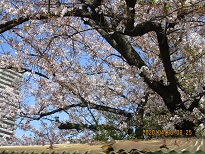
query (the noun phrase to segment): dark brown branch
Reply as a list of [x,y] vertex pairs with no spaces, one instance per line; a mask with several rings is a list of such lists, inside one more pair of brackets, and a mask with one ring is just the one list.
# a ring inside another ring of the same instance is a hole
[[11,66],[2,68],[3,69],[10,69],[14,70],[19,73],[23,73],[22,74],[26,72],[33,72],[33,73],[38,75],[47,79],[48,79],[50,78],[46,75],[42,73],[35,71],[32,70],[27,68],[22,68],[24,67],[20,68],[21,69]]
[[[52,17],[60,17],[60,15],[55,15],[50,13],[48,14],[40,13],[42,14],[36,13],[30,16],[24,17],[22,17],[16,18],[10,21],[8,21],[2,24],[0,24],[0,34],[4,33],[4,32],[13,28],[16,26],[20,25],[21,24],[30,20],[41,20],[48,19]],[[91,13],[89,12],[83,11],[85,10],[74,8],[76,9],[71,10],[64,14],[64,17],[68,16],[81,17],[85,17],[89,18],[91,17]]]
[[63,108],[59,108],[55,110],[48,112],[44,113],[40,113],[40,115],[39,116],[34,118],[30,117],[28,117],[34,120],[39,120],[44,117],[47,116],[63,111],[65,111],[71,108],[76,107],[88,107],[88,105],[90,109],[97,109],[95,110],[110,112],[115,114],[122,115],[126,117],[132,117],[132,113],[128,112],[124,110],[114,108],[106,106],[94,104],[95,103],[91,103],[87,101],[82,98],[80,99],[84,102],[82,103],[81,103],[69,105]]
[[[146,66],[145,62],[141,59],[140,55],[135,51],[127,39],[121,34],[117,32],[115,32],[112,36],[113,40],[114,39],[117,44],[115,45],[115,49],[117,49],[120,54],[126,59],[128,64],[132,66],[137,66],[139,68],[143,67],[141,66]],[[110,42],[109,39],[108,41]]]
[[[156,32],[157,36],[158,43],[160,51],[160,56],[162,60],[169,85],[170,86],[164,86],[159,83],[160,82],[153,81],[153,82],[143,74],[141,74],[141,77],[144,77],[145,81],[149,86],[152,89],[156,92],[162,97],[166,104],[169,110],[173,113],[176,108],[182,108],[183,110],[187,110],[186,109],[183,103],[182,104],[181,96],[177,88],[177,81],[175,77],[175,73],[172,67],[170,56],[169,46],[167,37],[159,23],[150,21],[146,21],[148,22],[141,23],[137,25],[134,29],[128,30],[124,32],[126,35],[135,36],[141,36],[147,33],[152,31]],[[124,44],[121,40],[121,49]],[[139,59],[138,57],[134,59],[139,61],[140,58]],[[130,60],[129,60],[125,57],[129,64]],[[116,42],[120,39],[117,37]],[[129,50],[123,50],[126,51],[124,54],[128,53],[126,52]],[[139,66],[139,63],[138,65],[135,66]]]
[[[205,92],[200,93],[198,96],[197,95],[191,104],[188,109],[191,113],[195,107],[198,108],[199,107],[199,103],[201,99],[205,94]],[[203,113],[205,114],[204,111]]]
[[18,72],[22,73],[29,72],[33,72],[33,73],[38,75],[47,79],[48,79],[50,78],[46,75],[42,73],[35,71],[32,70],[27,68],[20,68],[22,69]]
[[[135,32],[132,31],[128,32],[128,31],[123,34],[122,34],[119,32],[115,32],[112,34],[108,34],[107,29],[104,30],[101,26],[97,27],[96,23],[98,23],[98,20],[96,20],[96,22],[91,21],[93,20],[89,20],[84,24],[87,24],[91,26],[92,27],[96,27],[96,29],[107,41],[110,45],[118,51],[127,62],[130,66],[135,66],[140,69],[142,66],[146,66],[145,62],[144,62],[140,56],[135,50],[129,42],[124,35],[124,34],[129,35],[140,36],[151,31],[155,31],[159,30],[160,26],[158,23],[150,22],[146,22],[138,25],[134,31]],[[166,97],[164,93],[165,92],[167,91],[167,87],[163,85],[159,82],[155,81],[151,81],[147,75],[142,72],[141,74],[140,72],[140,76],[144,78],[144,81],[148,84],[151,89],[157,92],[160,96],[165,97]],[[107,23],[103,23],[106,21],[102,21],[98,24],[101,25],[107,25]]]
[[149,32],[154,31],[156,32],[157,31],[160,29],[160,24],[156,22],[148,21],[141,23],[137,25],[133,28],[132,29],[128,29],[126,28],[124,33],[125,35],[134,36],[141,36]]
[[176,85],[175,73],[172,67],[170,56],[170,54],[168,42],[166,34],[163,33],[163,29],[161,27],[160,30],[155,33],[157,33],[157,37],[160,51],[160,56],[162,60],[165,70],[166,75],[169,82],[172,84]]
[[[147,67],[145,63],[140,56],[131,45],[127,39],[126,40],[125,36],[117,32],[115,32],[112,36],[117,44],[116,46],[115,44],[115,49],[117,49],[120,54],[126,59],[127,63],[131,66],[135,66],[140,69],[142,66],[146,66]],[[159,94],[160,96],[165,97],[166,97],[164,93],[166,90],[167,92],[167,87],[160,83],[161,82],[155,81],[150,79],[148,75],[143,72],[142,71],[139,75],[143,78],[144,78],[145,83],[153,90]]]
[[127,11],[127,21],[125,31],[128,31],[134,28],[134,23],[135,13],[135,9],[134,9],[136,2],[136,0],[124,0],[126,1],[127,9],[126,7]]
[[83,124],[73,123],[67,122],[65,123],[61,123],[58,128],[61,129],[69,129],[67,130],[71,129],[75,129],[79,131],[80,130],[88,129],[91,130],[96,131],[100,128],[102,128],[106,130],[116,130],[120,131],[121,130],[111,125],[102,125],[104,124],[100,125],[93,125]]
[[[112,34],[108,34],[107,31],[99,27],[100,28],[96,28],[101,35],[105,38],[110,45],[118,51],[127,62],[130,66],[135,66],[140,69],[142,66],[146,66],[145,62],[144,62],[140,56],[135,50],[129,42],[124,35],[119,32],[115,32]],[[148,76],[144,73],[143,72],[139,74],[141,76],[151,89],[158,93],[161,96],[165,98],[167,96],[166,92],[168,88],[159,82],[157,81],[151,81]],[[137,35],[142,35],[150,31],[160,30],[159,29],[159,24],[151,22],[145,22],[144,24],[140,24],[140,28],[138,31],[136,28],[135,32],[137,33],[128,32],[124,34],[129,34],[129,33]],[[86,24],[90,25],[92,27],[96,27],[96,23],[91,20],[89,20]]]
[[163,30],[160,26],[156,32],[160,51],[160,56],[162,60],[162,61],[169,85],[166,93],[168,94],[167,96],[163,97],[163,99],[165,102],[169,110],[173,113],[176,108],[182,108],[180,109],[186,110],[186,108],[182,102],[180,93],[178,90],[177,83],[178,85],[177,80],[175,76],[175,72],[172,66],[171,60],[170,57],[170,52],[169,48],[168,39],[166,35],[163,31]]
[[[125,31],[125,34],[133,36],[141,36],[151,31],[155,31],[157,35],[158,42],[160,50],[160,55],[164,66],[168,81],[169,81],[172,87],[172,92],[174,92],[175,96],[177,96],[179,102],[181,103],[183,101],[181,101],[179,93],[177,89],[177,82],[175,77],[175,73],[172,67],[171,61],[170,59],[170,55],[168,42],[166,34],[164,34],[163,30],[160,25],[159,23],[149,21],[137,25],[133,30],[131,29],[130,31],[128,30]],[[154,85],[149,83],[150,81],[146,79],[149,86],[153,86]],[[162,94],[158,93],[163,97]],[[159,83],[158,86],[159,88]],[[157,84],[156,82],[155,84]],[[158,87],[157,89],[159,89]]]
[[131,117],[132,115],[131,113],[124,110],[113,108],[107,106],[99,105],[93,103],[89,103],[91,102],[85,100],[84,98],[80,96],[80,98],[82,102],[85,106],[89,106],[90,109],[95,109],[97,110],[110,112],[115,114],[122,115],[126,117]]
[[6,22],[2,24],[0,24],[0,34],[4,33],[4,32],[13,28],[16,26],[21,24],[29,20],[29,17],[19,17],[21,18],[17,18],[10,21]]
[[57,113],[63,111],[65,111],[71,108],[76,107],[80,107],[81,106],[82,108],[82,104],[80,103],[76,104],[69,105],[63,108],[59,108],[55,110],[49,112],[43,113],[40,114],[38,118],[34,119],[36,120],[39,120],[43,117]]
[[102,2],[102,0],[94,0],[93,2],[93,6],[96,8],[100,6]]
[[149,95],[151,93],[147,92],[149,93],[146,93],[144,97],[144,101],[140,101],[142,102],[138,105],[138,111],[137,111],[139,114],[141,119],[143,119],[144,112],[145,108],[144,108],[148,101]]
[[195,107],[198,107],[200,99],[201,99],[201,97],[199,98],[195,98],[191,104],[188,109],[191,113]]

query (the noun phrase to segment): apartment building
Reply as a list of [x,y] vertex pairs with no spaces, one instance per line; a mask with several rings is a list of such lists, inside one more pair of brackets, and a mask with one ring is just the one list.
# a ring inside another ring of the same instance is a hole
[[[5,88],[10,87],[15,89],[15,82],[17,78],[22,78],[21,74],[14,71],[10,69],[0,69],[0,90],[1,88],[0,96],[0,110],[1,110],[0,114],[3,115],[5,114],[1,111],[4,111],[5,106],[3,106],[2,107],[1,103],[6,102],[7,105],[6,106],[9,107],[12,103],[11,101],[10,103],[8,97],[10,97],[8,94],[8,96],[4,94],[3,94],[2,90],[4,91]],[[3,117],[5,116],[0,116],[0,137],[5,136],[9,138],[13,133],[14,129],[15,119],[9,118]],[[18,93],[19,92],[15,91],[11,94],[14,95],[18,95]]]

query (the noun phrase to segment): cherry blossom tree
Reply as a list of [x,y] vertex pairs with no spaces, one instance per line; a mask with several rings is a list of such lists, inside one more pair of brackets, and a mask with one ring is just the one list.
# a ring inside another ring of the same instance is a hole
[[26,122],[22,122],[21,125],[21,129],[25,131],[27,131],[28,132],[20,137],[17,137],[14,135],[10,138],[3,136],[5,137],[1,138],[0,145],[39,145],[44,146],[49,144],[48,149],[53,149],[57,146],[54,146],[54,144],[65,143],[67,143],[72,136],[73,135],[75,135],[76,137],[75,131],[71,130],[62,130],[58,129],[58,124],[55,122],[45,122],[41,120],[40,121],[39,127],[37,128],[31,124],[31,121],[27,120]]
[[31,125],[30,126],[30,121],[26,121],[25,123],[21,125],[23,129],[31,132],[30,135],[23,135],[21,138],[21,144],[26,145],[42,145],[42,146],[46,145],[50,145],[49,148],[52,149],[54,148],[53,144],[65,143],[67,142],[69,137],[68,134],[70,134],[71,136],[72,131],[70,130],[59,130],[58,128],[58,124],[54,122],[50,122],[50,123],[40,120],[40,128],[38,128],[38,129]]
[[125,135],[135,134],[136,138],[142,136],[142,129],[158,129],[183,130],[185,134],[187,130],[191,130],[193,136],[198,126],[204,126],[205,120],[204,96],[205,92],[204,62],[205,46],[204,28],[205,16],[205,5],[203,0],[173,0],[169,1],[161,0],[66,0],[35,0],[29,1],[25,0],[19,1],[2,0],[0,3],[1,7],[1,20],[0,24],[1,42],[10,46],[13,53],[2,47],[0,62],[0,67],[6,69],[13,69],[23,74],[22,91],[24,98],[31,96],[35,98],[35,104],[30,105],[26,100],[20,103],[17,113],[18,117],[34,120],[48,119],[55,120],[55,113],[62,113],[66,114],[65,120],[59,120],[59,129],[82,131],[88,136],[92,136],[90,131],[97,135],[102,130],[114,130]]

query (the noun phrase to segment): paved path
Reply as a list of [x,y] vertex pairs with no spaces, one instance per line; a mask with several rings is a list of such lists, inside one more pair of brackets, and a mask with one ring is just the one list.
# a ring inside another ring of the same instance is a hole
[[[205,152],[205,139],[189,138],[180,138],[176,139],[172,138],[173,139],[169,139],[163,140],[165,139],[156,140],[140,141],[136,142],[130,141],[119,141],[113,145],[114,150],[117,151],[121,149],[126,149],[124,150],[129,151],[132,149],[136,149],[139,151],[141,151],[146,148],[150,150],[151,151],[158,151],[160,150],[164,152],[168,152],[173,150],[179,152],[187,151],[191,152],[195,152],[200,150]],[[165,143],[167,148],[159,148]]]
[[[142,152],[149,151],[156,151],[171,152],[169,151],[183,152],[187,151],[191,152],[195,152],[200,150],[205,152],[205,139],[199,138],[201,139],[193,138],[179,138],[175,139],[173,138],[171,139],[165,139],[167,140],[162,139],[154,140],[141,140],[137,142],[131,141],[115,141],[117,142],[112,145],[112,147],[115,152],[120,151],[124,151],[122,150],[129,152],[133,149],[135,149]],[[5,150],[9,152],[15,151],[18,152],[22,152],[22,151],[31,153],[32,152],[43,152],[51,153],[55,151],[59,153],[63,153],[65,151],[69,151],[72,153],[76,151],[81,152],[82,154],[88,151],[92,154],[102,153],[103,151],[102,146],[104,145],[101,143],[99,144],[94,145],[86,144],[68,144],[54,145],[55,148],[53,150],[49,150],[47,146],[11,146],[13,147],[8,146],[4,146],[0,147],[0,152],[5,151]],[[165,148],[160,148],[163,144],[167,144]]]

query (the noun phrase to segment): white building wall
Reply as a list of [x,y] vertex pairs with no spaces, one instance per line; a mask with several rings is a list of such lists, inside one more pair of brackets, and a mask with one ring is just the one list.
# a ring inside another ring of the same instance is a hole
[[[15,78],[22,78],[21,74],[9,69],[0,69],[0,88],[1,90],[6,88],[7,87],[11,87],[11,85],[14,89],[15,87],[15,83],[13,82],[17,79]],[[15,123],[15,119],[1,118],[0,121],[0,137],[4,136],[9,137],[13,134],[14,125]],[[0,109],[3,110],[1,105],[1,103],[3,100],[6,101],[8,100],[5,100],[7,98],[4,98],[1,94],[0,92]],[[8,101],[8,105],[10,105],[13,104]],[[17,93],[12,93],[15,95],[17,95]],[[0,114],[4,114],[2,113],[0,113]]]

